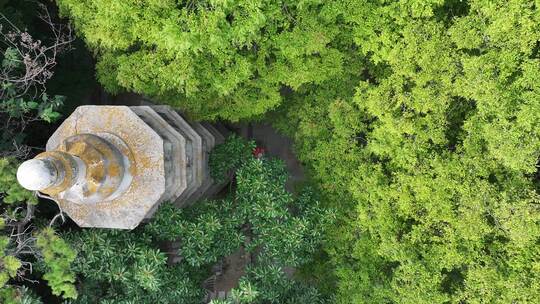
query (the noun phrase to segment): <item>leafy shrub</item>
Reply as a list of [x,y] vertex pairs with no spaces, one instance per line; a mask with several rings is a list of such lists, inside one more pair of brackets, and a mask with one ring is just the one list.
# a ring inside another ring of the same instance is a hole
[[180,240],[181,244],[181,249],[179,253],[190,266],[198,267],[215,263],[222,257],[231,254],[240,247],[244,240],[244,237],[239,229],[243,223],[239,217],[235,214],[234,209],[233,202],[228,199],[217,201],[199,202],[195,208],[180,209],[168,204],[162,207],[155,217],[145,228],[155,239],[171,241]]
[[223,144],[218,145],[213,149],[209,159],[210,174],[216,183],[221,183],[227,180],[227,177],[233,175],[234,171],[251,158],[253,149],[256,147],[255,142],[251,141],[247,141],[236,135],[230,135]]
[[190,278],[188,270],[181,266],[167,267],[165,254],[156,248],[149,235],[138,231],[131,232],[112,230],[87,229],[80,232],[72,232],[68,234],[67,238],[72,246],[79,250],[72,269],[79,275],[79,280],[82,281],[80,296],[74,303],[178,303],[199,303],[202,298],[202,292]]
[[235,138],[212,152],[220,154],[229,149],[227,145],[234,144],[240,155],[244,155],[236,172],[236,192],[225,199],[212,201],[202,201],[187,209],[179,210],[170,205],[161,206],[153,221],[144,228],[157,240],[178,240],[180,245],[178,253],[182,258],[182,262],[192,267],[199,267],[212,264],[243,247],[254,260],[239,283],[239,287],[231,291],[230,298],[212,303],[305,303],[325,303],[326,299],[316,288],[287,277],[284,271],[284,267],[296,267],[308,263],[323,240],[323,228],[333,220],[333,214],[320,206],[313,190],[306,187],[296,198],[285,189],[287,174],[284,164],[279,160],[257,159],[251,156],[252,147],[246,141],[239,138]]
[[52,228],[45,228],[37,233],[36,238],[37,238],[36,242],[37,246],[41,251],[47,271],[43,276],[43,279],[47,280],[48,284],[51,288],[54,295],[57,295],[67,299],[71,298],[73,299],[77,297],[77,292],[73,284],[75,281],[75,276],[70,267],[76,256],[76,252],[61,238],[57,236]]

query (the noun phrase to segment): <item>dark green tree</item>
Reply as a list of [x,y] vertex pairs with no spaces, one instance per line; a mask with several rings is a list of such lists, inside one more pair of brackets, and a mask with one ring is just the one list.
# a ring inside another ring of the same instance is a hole
[[72,246],[78,249],[77,257],[73,265],[73,269],[79,276],[80,297],[72,303],[98,303],[103,304],[126,303],[200,303],[203,297],[202,290],[198,285],[197,276],[190,273],[190,269],[180,265],[168,266],[166,255],[157,248],[150,235],[139,229],[130,232],[117,230],[86,229],[82,231],[70,232],[66,236]]
[[154,218],[145,228],[156,240],[172,241],[180,240],[182,245],[179,254],[188,265],[198,267],[215,263],[222,257],[230,254],[237,250],[243,243],[245,238],[240,229],[243,223],[241,218],[235,214],[235,208],[231,199],[198,202],[193,208],[179,209],[170,204],[163,205]]
[[179,240],[180,244],[179,254],[190,266],[197,266],[213,263],[242,247],[252,258],[252,263],[246,271],[246,276],[242,278],[237,289],[233,290],[231,298],[227,300],[233,303],[301,303],[301,299],[314,299],[313,303],[323,302],[325,298],[315,288],[293,279],[285,274],[284,269],[301,266],[310,261],[323,239],[323,227],[333,220],[333,214],[321,207],[313,190],[306,188],[296,196],[284,189],[287,176],[284,164],[280,160],[256,159],[251,154],[253,145],[237,137],[232,137],[212,152],[211,159],[216,160],[216,165],[211,167],[221,172],[228,171],[217,160],[227,151],[238,151],[232,162],[224,158],[220,161],[238,168],[235,172],[235,192],[223,200],[200,202],[190,209],[178,210],[171,206],[165,205],[158,213],[154,221],[146,227],[158,239]]
[[237,169],[248,160],[252,158],[252,151],[257,147],[254,141],[247,141],[236,135],[232,135],[227,138],[225,143],[215,147],[210,155],[209,162],[210,172],[212,177],[216,183],[221,183],[232,177]]
[[[69,28],[65,25],[56,23],[46,7],[36,2],[14,4],[9,1],[0,1],[0,121],[1,126],[0,143],[0,303],[34,303],[39,300],[26,288],[20,286],[23,281],[31,282],[37,278],[47,281],[53,294],[66,298],[75,298],[77,293],[73,284],[75,278],[69,267],[76,253],[50,228],[55,222],[47,223],[45,218],[33,222],[38,202],[35,194],[22,188],[16,180],[16,171],[20,162],[34,153],[31,148],[25,145],[24,139],[31,128],[31,124],[40,121],[53,122],[60,117],[58,110],[64,99],[60,96],[48,96],[46,84],[54,74],[54,67],[57,63],[57,57],[63,52],[69,50],[73,37]],[[32,35],[25,28],[24,21],[39,19],[42,29],[50,31],[43,40]],[[37,15],[23,16],[18,9],[26,5]]]

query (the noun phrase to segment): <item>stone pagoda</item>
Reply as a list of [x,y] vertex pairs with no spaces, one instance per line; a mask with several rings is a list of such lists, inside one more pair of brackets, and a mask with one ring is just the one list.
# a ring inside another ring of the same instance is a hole
[[46,151],[23,163],[18,169],[17,176],[20,184],[27,189],[43,193],[58,202],[60,208],[82,227],[133,229],[142,221],[150,218],[162,202],[169,202],[181,207],[192,204],[198,200],[213,195],[223,188],[223,184],[215,184],[209,175],[208,162],[209,151],[216,145],[223,142],[225,129],[205,123],[190,122],[168,106],[81,106],[63,122],[47,142]]

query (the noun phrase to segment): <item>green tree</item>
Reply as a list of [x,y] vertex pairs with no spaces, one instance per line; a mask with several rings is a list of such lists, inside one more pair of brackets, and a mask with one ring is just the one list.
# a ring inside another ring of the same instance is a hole
[[162,206],[154,218],[145,228],[156,240],[173,241],[180,240],[182,246],[179,253],[187,264],[194,267],[199,267],[215,263],[221,258],[232,253],[239,248],[244,241],[244,236],[239,229],[243,223],[240,217],[235,214],[233,202],[229,199],[198,202],[193,208],[179,209],[169,204]]
[[122,88],[148,95],[188,111],[198,117],[214,119],[219,117],[234,120],[257,116],[281,104],[281,89],[285,86],[295,90],[306,84],[318,83],[339,77],[343,64],[344,52],[340,50],[341,44],[352,43],[350,32],[343,30],[340,5],[334,1],[181,1],[165,0],[125,1],[119,2],[101,1],[57,0],[61,13],[70,17],[78,31],[88,44],[98,55],[97,73],[100,81],[110,92],[116,92]]
[[227,181],[228,178],[234,175],[235,171],[244,163],[252,157],[252,151],[257,147],[254,141],[247,141],[236,135],[232,135],[227,138],[225,143],[215,147],[210,155],[209,162],[210,172],[212,177],[216,183],[221,183]]
[[[235,173],[235,192],[225,199],[200,202],[188,209],[179,210],[169,205],[162,206],[153,221],[145,228],[158,240],[178,240],[180,245],[178,252],[184,262],[192,266],[212,265],[222,258],[242,248],[251,256],[252,262],[246,270],[246,275],[240,280],[238,288],[233,290],[227,303],[323,303],[326,298],[313,287],[287,276],[283,270],[287,267],[298,267],[308,263],[323,240],[323,228],[333,220],[333,214],[320,206],[314,191],[306,188],[296,196],[288,192],[285,187],[287,176],[284,164],[280,160],[256,159],[251,155],[252,145],[237,137],[232,137],[220,146],[216,147],[210,157],[216,161],[213,168],[221,173],[237,166]],[[236,158],[230,161],[223,157],[224,151],[237,151]],[[220,161],[229,164],[221,166]]]
[[359,1],[347,3],[345,18],[351,25],[359,55],[365,59],[364,73],[353,87],[348,82],[358,78],[354,75],[340,83],[321,84],[325,89],[295,93],[280,112],[286,114],[275,123],[296,138],[299,155],[308,164],[333,205],[340,209],[338,225],[328,234],[332,241],[325,247],[333,261],[339,281],[338,303],[536,303],[540,297],[538,280],[540,221],[537,164],[540,153],[540,100],[537,96],[540,60],[537,47],[540,12],[534,3],[523,1],[492,2],[481,1]]

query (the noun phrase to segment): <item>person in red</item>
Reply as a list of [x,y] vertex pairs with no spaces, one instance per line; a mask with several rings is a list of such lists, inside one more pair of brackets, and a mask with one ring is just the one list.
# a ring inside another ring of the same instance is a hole
[[265,152],[265,149],[261,147],[255,147],[257,148],[253,149],[252,153],[254,157],[258,159],[262,158]]

